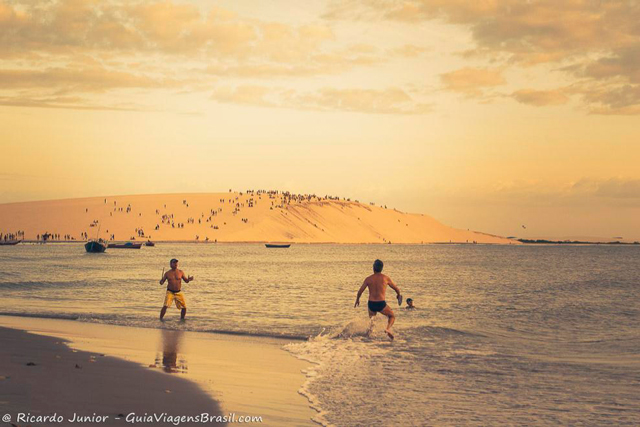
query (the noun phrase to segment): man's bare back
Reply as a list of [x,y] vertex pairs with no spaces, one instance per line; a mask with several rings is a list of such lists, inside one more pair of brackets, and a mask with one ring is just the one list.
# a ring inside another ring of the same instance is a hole
[[363,286],[369,290],[369,294],[368,301],[385,301],[386,292],[387,286],[390,286],[396,290],[398,289],[395,284],[389,277],[384,274],[380,273],[375,273],[365,278]]
[[[399,304],[401,304],[402,298],[399,288],[395,284],[388,276],[382,274],[383,262],[379,260],[375,260],[373,268],[375,273],[366,278],[358,291],[354,308],[359,306],[361,296],[365,289],[369,288],[368,307],[369,316],[372,320],[378,312],[388,317],[388,324],[385,332],[393,341],[394,337],[391,328],[395,321],[395,316],[392,310],[386,303],[385,299],[387,286],[390,286],[396,293]],[[370,331],[373,325],[371,322]]]

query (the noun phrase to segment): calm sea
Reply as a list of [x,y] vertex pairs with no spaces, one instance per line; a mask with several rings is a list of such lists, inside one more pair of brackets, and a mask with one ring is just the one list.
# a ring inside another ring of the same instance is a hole
[[[382,245],[294,245],[289,249],[268,249],[258,244],[164,244],[138,250],[109,250],[104,254],[87,254],[78,243],[0,247],[0,288],[3,297],[0,313],[75,319],[79,321],[212,332],[289,337],[284,349],[296,356],[313,362],[300,391],[318,412],[315,422],[329,425],[545,425],[568,424],[601,425],[640,425],[640,246],[530,246],[438,245],[416,246]],[[365,294],[361,308],[352,308],[356,292],[377,257],[385,262],[384,272],[392,277],[405,295],[414,299],[417,310],[399,309],[389,289],[388,300],[397,314],[396,340],[390,343],[383,333],[385,321],[377,319],[372,337],[364,336],[368,325]],[[157,282],[171,257],[179,258],[181,268],[196,280],[184,286],[188,307],[187,322],[178,322],[179,310],[171,309],[164,324],[157,319],[165,291]]]

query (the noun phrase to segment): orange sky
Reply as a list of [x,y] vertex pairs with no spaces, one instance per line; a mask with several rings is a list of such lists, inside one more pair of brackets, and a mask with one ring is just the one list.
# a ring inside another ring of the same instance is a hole
[[620,236],[640,239],[640,41],[640,3],[633,1],[506,1],[412,0],[272,1],[16,1],[0,0],[0,138],[4,160],[0,178],[0,202],[119,194],[220,191],[233,189],[266,188],[345,196],[386,204],[406,211],[425,212],[450,225],[506,235],[531,236]]

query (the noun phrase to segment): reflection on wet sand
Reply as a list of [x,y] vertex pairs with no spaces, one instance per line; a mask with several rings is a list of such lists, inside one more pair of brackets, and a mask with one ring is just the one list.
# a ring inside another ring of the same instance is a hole
[[187,362],[185,355],[180,353],[180,347],[183,331],[173,330],[164,330],[160,330],[162,338],[162,353],[158,352],[155,362],[155,366],[161,366],[164,371],[168,373],[187,373],[188,369]]

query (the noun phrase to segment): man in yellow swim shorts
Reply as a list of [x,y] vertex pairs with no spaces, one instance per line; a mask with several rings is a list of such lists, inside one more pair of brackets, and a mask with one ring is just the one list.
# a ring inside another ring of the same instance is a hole
[[186,284],[195,279],[193,276],[188,276],[181,270],[177,268],[178,264],[178,260],[174,258],[170,262],[171,269],[165,273],[159,283],[162,285],[167,281],[168,281],[167,289],[163,306],[160,313],[160,319],[162,321],[168,307],[170,307],[172,302],[175,301],[176,308],[181,309],[181,320],[184,320],[187,311],[186,302],[181,287],[181,280],[184,280]]

